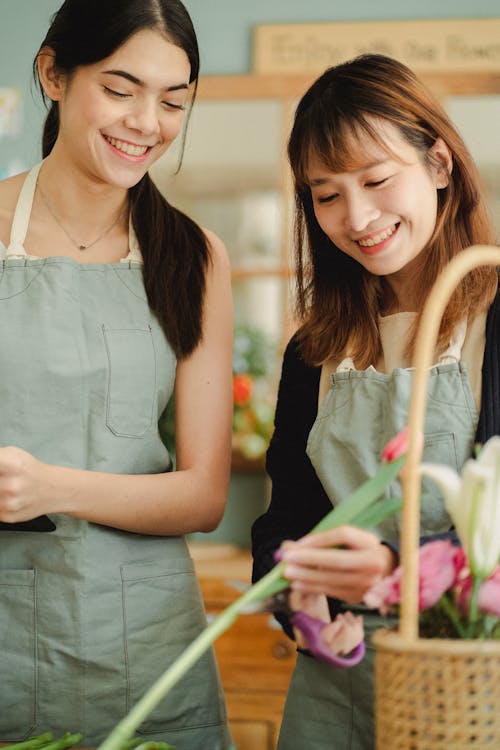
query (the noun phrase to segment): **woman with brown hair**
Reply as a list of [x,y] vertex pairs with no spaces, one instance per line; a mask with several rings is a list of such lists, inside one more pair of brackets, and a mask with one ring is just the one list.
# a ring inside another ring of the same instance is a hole
[[[307,654],[307,644],[298,638],[299,652],[283,718],[279,750],[306,747],[310,750],[367,750],[374,747],[371,632],[388,621],[363,607],[363,596],[376,579],[398,565],[398,519],[391,519],[370,532],[346,526],[314,537],[304,536],[323,516],[377,470],[383,447],[407,422],[412,375],[411,362],[415,333],[427,294],[436,277],[450,259],[471,244],[493,244],[493,233],[481,195],[477,171],[464,143],[440,105],[406,66],[388,57],[370,53],[329,69],[310,87],[298,105],[288,147],[296,198],[295,241],[299,329],[285,351],[273,436],[266,464],[274,486],[269,510],[253,526],[254,580],[261,578],[274,564],[273,553],[288,539],[282,550],[286,576],[291,580],[292,604],[328,621],[346,610],[364,614],[368,656],[353,669],[334,669]],[[497,299],[497,269],[481,268],[471,273],[456,290],[444,314],[430,380],[423,456],[459,469],[472,452],[474,443],[500,432],[500,372],[499,367],[500,303]],[[454,533],[437,488],[429,482],[421,519],[421,538]],[[288,621],[280,619],[286,631],[294,637]],[[388,492],[401,493],[397,485]]]

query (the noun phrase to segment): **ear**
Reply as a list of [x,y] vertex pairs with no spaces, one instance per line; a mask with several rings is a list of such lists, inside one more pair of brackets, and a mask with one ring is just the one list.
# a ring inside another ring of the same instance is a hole
[[429,151],[433,166],[435,176],[436,186],[439,190],[448,186],[453,166],[453,159],[451,151],[448,146],[442,138],[438,137]]
[[53,101],[59,101],[62,97],[65,88],[66,76],[55,67],[55,52],[49,47],[43,47],[38,54],[36,63],[39,79],[45,93],[48,98]]

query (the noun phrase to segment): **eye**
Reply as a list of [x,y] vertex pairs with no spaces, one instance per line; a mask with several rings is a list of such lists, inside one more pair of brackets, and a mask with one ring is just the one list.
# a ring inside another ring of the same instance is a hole
[[386,183],[390,178],[390,176],[379,180],[374,180],[368,181],[365,183],[367,187],[377,187],[382,185]]
[[186,108],[184,104],[178,104],[171,102],[165,101],[161,103],[168,109],[173,109],[179,111],[185,111],[185,107]]
[[338,194],[329,194],[331,195],[323,196],[317,196],[315,199],[316,202],[321,205],[326,205],[332,203],[338,198]]
[[114,97],[119,98],[127,98],[131,95],[128,94],[116,91],[106,86],[103,86],[104,91],[108,94]]

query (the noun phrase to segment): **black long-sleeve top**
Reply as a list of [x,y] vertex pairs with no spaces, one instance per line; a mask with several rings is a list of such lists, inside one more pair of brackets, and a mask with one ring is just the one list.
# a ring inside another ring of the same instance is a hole
[[[333,507],[306,453],[307,440],[317,414],[318,398],[321,368],[305,364],[298,353],[296,337],[289,342],[284,356],[275,417],[275,427],[266,458],[266,469],[272,481],[271,501],[268,510],[256,520],[252,527],[253,581],[260,580],[275,564],[273,554],[285,539],[297,540],[309,532]],[[500,290],[488,313],[486,325],[486,337],[482,371],[481,405],[475,443],[483,443],[494,434],[500,434]],[[278,617],[286,633],[293,638],[293,631],[285,617]],[[338,612],[341,603],[336,600],[329,600],[332,617]]]

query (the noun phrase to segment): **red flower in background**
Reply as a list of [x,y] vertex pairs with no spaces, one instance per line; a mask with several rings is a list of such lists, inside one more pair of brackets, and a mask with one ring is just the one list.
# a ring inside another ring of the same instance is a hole
[[253,378],[247,374],[233,374],[233,400],[235,405],[242,406],[248,404],[252,395],[253,387]]

